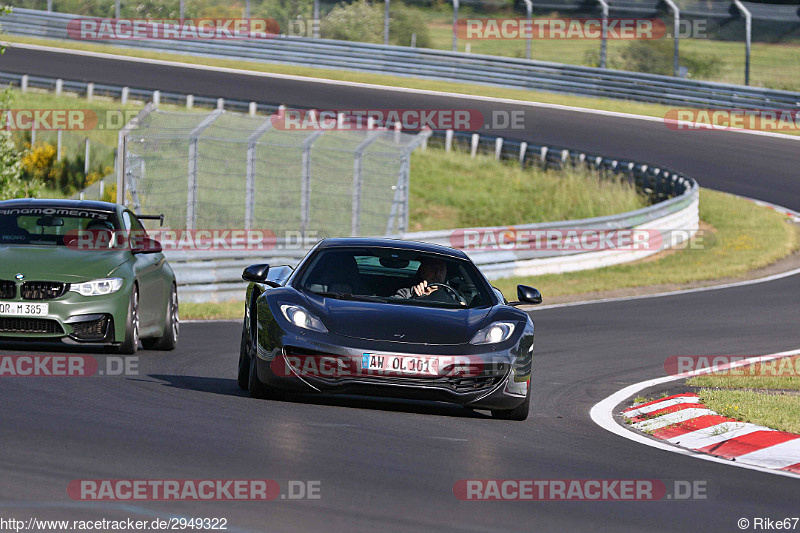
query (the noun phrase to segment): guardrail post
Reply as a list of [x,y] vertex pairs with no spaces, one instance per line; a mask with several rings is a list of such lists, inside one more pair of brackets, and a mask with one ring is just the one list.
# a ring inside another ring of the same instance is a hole
[[86,95],[87,101],[91,102],[93,100],[94,84],[93,82],[89,82],[87,85],[87,90]]
[[609,5],[606,0],[598,0],[602,8],[602,32],[600,56],[600,68],[606,68],[607,60],[607,47],[608,27]]
[[745,85],[750,85],[750,69],[751,49],[752,27],[752,14],[744,5],[740,0],[733,0],[738,10],[745,16],[746,32],[745,39],[746,45],[745,78]]
[[56,79],[55,84],[55,94],[56,96],[60,96],[62,92],[63,86],[63,80],[59,78],[60,79]]
[[219,110],[224,110],[225,100],[224,98],[218,98],[217,101],[217,105],[216,109]]
[[26,74],[21,77],[20,84],[20,89],[22,93],[26,93],[28,88],[29,78],[30,77]]
[[449,153],[452,149],[453,139],[453,134],[454,134],[453,130],[449,129],[445,131],[445,151]]
[[458,51],[458,44],[457,25],[459,5],[459,0],[452,0],[453,8],[453,26],[452,47],[452,51]]
[[547,159],[548,147],[544,146],[543,146],[540,151],[540,162],[545,166],[547,166]]
[[528,143],[523,141],[520,144],[519,161],[521,166],[524,167],[524,165],[528,144]]
[[248,114],[252,116],[254,116],[255,115],[257,110],[257,106],[256,102],[250,102],[248,106]]
[[495,158],[496,160],[500,160],[500,158],[502,150],[503,142],[503,137],[499,137],[495,139]]
[[153,91],[152,99],[153,103],[156,107],[160,105],[160,96],[161,94],[159,90],[154,90],[156,91]]
[[120,100],[122,105],[126,105],[128,100],[129,92],[129,87],[125,86],[126,87],[122,87],[121,92]]
[[477,149],[479,142],[479,134],[477,133],[473,133],[471,137],[471,139],[470,154],[471,158],[475,158],[477,153]]
[[188,110],[193,108],[194,102],[194,97],[191,93],[186,96],[186,109]]

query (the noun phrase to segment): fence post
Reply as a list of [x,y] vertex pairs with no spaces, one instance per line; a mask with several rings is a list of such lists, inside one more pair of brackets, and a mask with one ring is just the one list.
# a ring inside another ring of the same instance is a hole
[[154,90],[156,91],[153,91],[152,99],[153,103],[156,107],[160,105],[160,100],[161,92],[158,90]]
[[609,5],[606,0],[598,0],[602,8],[602,34],[600,56],[600,68],[606,68],[607,60],[607,47],[608,27]]
[[217,101],[217,107],[215,107],[219,110],[224,110],[225,100],[224,98],[218,98]]
[[192,94],[188,94],[187,96],[186,94],[186,109],[188,110],[193,108],[194,102],[194,97]]
[[458,49],[457,23],[458,18],[459,0],[452,0],[453,6],[453,26],[452,47],[452,51],[457,51]]
[[352,195],[351,218],[351,236],[355,237],[360,235],[361,203],[363,176],[362,168],[363,166],[363,158],[364,152],[372,142],[374,142],[381,133],[380,131],[369,131],[365,139],[355,148],[354,153],[353,190]]
[[674,77],[678,77],[680,73],[679,60],[679,44],[680,22],[680,10],[673,0],[664,0],[671,10],[672,10],[674,18],[674,27],[673,32],[674,46],[673,73]]
[[520,145],[519,159],[520,165],[524,167],[524,163],[527,149],[528,143],[523,141]]
[[186,229],[195,229],[197,216],[198,190],[198,181],[197,181],[199,149],[199,136],[207,127],[211,125],[222,112],[221,110],[215,110],[199,123],[189,134],[188,172],[187,181],[187,204]]
[[313,38],[317,39],[320,37],[319,32],[319,22],[320,18],[319,9],[319,0],[314,0],[313,5],[313,22],[312,20],[313,27]]
[[84,169],[84,173],[86,176],[89,172],[90,162],[89,164],[90,156],[90,140],[87,136],[85,139],[85,158]]
[[34,147],[36,143],[36,131],[35,127],[32,127],[31,132],[31,147]]
[[733,0],[738,10],[745,16],[746,32],[746,45],[745,78],[745,85],[749,85],[750,81],[750,70],[751,50],[752,28],[752,14],[744,5],[740,0]]
[[60,96],[62,92],[63,86],[63,80],[59,78],[60,79],[56,79],[55,86],[55,94],[56,96]]
[[390,10],[390,0],[385,0],[384,21],[384,44],[387,45],[389,44],[389,32]]
[[57,161],[61,162],[62,158],[62,138],[63,130],[59,129],[58,131],[57,129]]
[[[315,131],[305,139],[302,144],[301,175],[301,235],[304,240],[310,218],[311,167],[311,147],[314,141],[325,132],[321,129]],[[309,113],[315,112],[312,109]]]
[[20,89],[22,93],[26,93],[28,88],[29,78],[30,77],[26,74],[21,77],[20,85]]
[[115,0],[115,18],[120,20],[121,16],[121,9],[120,0]]
[[495,141],[495,159],[500,161],[500,157],[502,152],[503,143],[503,139],[502,137],[498,137]]
[[479,144],[479,134],[477,133],[473,133],[471,137],[470,150],[470,157],[474,159],[476,157],[478,144]]
[[126,87],[122,87],[120,100],[122,105],[123,105],[127,104],[129,93],[129,87],[125,86]]
[[91,102],[93,100],[94,84],[93,82],[89,82],[87,85],[87,91],[86,98],[87,96],[87,101]]
[[[525,4],[527,16],[528,23],[530,28],[532,28],[532,0],[523,0]],[[528,37],[526,44],[526,58],[531,60],[531,52],[533,32],[531,30],[531,33]]]
[[452,148],[453,138],[453,134],[454,134],[453,130],[449,129],[445,131],[445,148],[446,152],[450,152]]
[[271,119],[267,117],[267,120],[263,123],[248,137],[247,152],[246,184],[245,199],[245,229],[249,230],[252,229],[254,219],[255,197],[255,186],[256,160],[258,140],[272,125]]
[[255,115],[257,110],[257,106],[256,102],[249,102],[248,107],[248,114],[252,116],[254,116]]
[[48,12],[52,12],[53,10],[53,0],[47,0],[47,10]]

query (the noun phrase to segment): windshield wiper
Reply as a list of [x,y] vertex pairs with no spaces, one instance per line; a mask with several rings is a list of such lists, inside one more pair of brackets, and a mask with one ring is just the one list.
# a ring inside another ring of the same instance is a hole
[[386,302],[386,299],[381,297],[376,296],[360,295],[356,295],[349,293],[323,292],[309,291],[316,295],[338,299],[345,300],[363,301],[372,302]]

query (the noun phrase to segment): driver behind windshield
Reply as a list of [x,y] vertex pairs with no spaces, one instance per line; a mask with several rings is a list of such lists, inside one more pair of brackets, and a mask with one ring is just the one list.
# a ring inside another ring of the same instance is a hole
[[416,275],[417,283],[408,288],[401,288],[395,294],[396,297],[407,299],[429,295],[438,289],[438,286],[431,287],[430,284],[437,283],[445,283],[447,271],[447,266],[445,261],[441,259],[430,257],[423,257],[420,262]]

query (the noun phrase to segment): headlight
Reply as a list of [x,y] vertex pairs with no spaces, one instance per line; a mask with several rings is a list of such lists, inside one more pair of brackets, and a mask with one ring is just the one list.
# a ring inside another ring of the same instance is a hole
[[326,332],[328,331],[323,324],[320,319],[310,313],[304,308],[300,306],[287,304],[284,304],[280,306],[281,311],[288,321],[297,326],[303,328],[321,332]]
[[505,341],[510,338],[514,331],[516,325],[512,322],[495,322],[478,331],[470,342],[472,344],[493,344]]
[[84,296],[93,296],[110,294],[120,290],[123,284],[123,278],[104,278],[82,283],[71,284],[69,290],[72,292],[77,292]]

